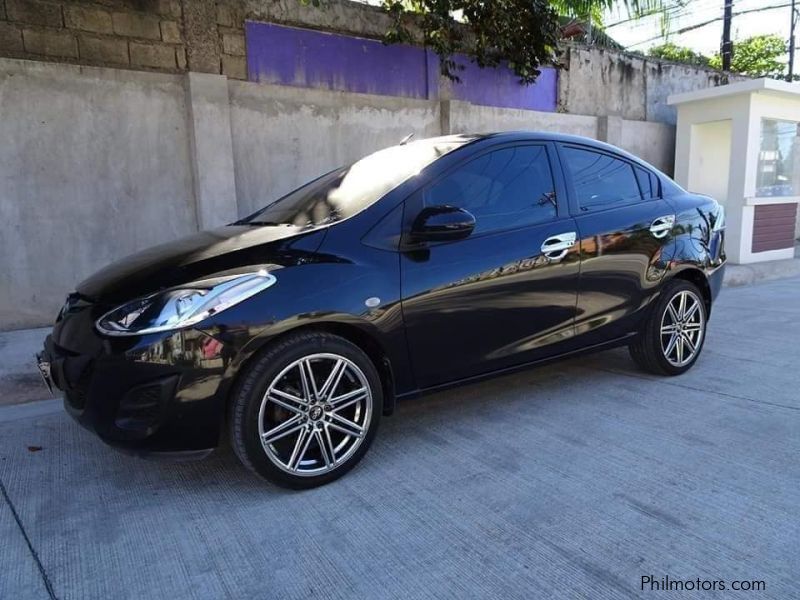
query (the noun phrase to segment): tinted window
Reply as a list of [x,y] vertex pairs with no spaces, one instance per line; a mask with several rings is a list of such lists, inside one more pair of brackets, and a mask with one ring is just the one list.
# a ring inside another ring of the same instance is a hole
[[603,208],[616,204],[622,204],[640,200],[642,197],[633,167],[628,163],[608,155],[588,150],[571,147],[564,147],[563,152],[566,164],[571,175],[578,202],[581,209],[590,209]]
[[473,139],[466,136],[447,136],[421,140],[387,148],[369,155],[349,166],[332,171],[292,192],[239,222],[239,224],[264,225],[291,225],[301,227],[317,226],[338,221],[358,213],[434,161]]
[[652,173],[650,173],[651,187],[652,192],[654,197],[659,198],[661,197],[661,193],[660,184],[658,178]]
[[647,171],[639,167],[635,167],[635,172],[642,194],[646,198],[651,198],[655,196],[650,175]]
[[658,180],[655,174],[643,168],[637,166],[635,168],[636,176],[639,182],[642,193],[645,198],[660,198],[660,188]]
[[466,209],[476,217],[476,232],[500,230],[550,220],[556,216],[554,185],[546,148],[540,145],[529,145],[503,149],[488,153],[468,163],[427,189],[424,194],[425,206],[451,205]]

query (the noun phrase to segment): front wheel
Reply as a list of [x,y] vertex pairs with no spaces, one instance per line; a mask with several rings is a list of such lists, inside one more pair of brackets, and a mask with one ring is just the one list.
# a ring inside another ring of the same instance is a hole
[[666,285],[655,305],[642,330],[629,347],[632,358],[644,370],[661,375],[679,375],[691,368],[699,356],[705,340],[707,320],[707,310],[705,302],[698,288],[690,282],[682,280],[673,280]]
[[382,411],[382,386],[374,365],[361,349],[341,337],[321,332],[308,332],[289,336],[266,350],[248,367],[234,393],[230,421],[232,445],[241,462],[256,473],[277,484],[295,489],[319,486],[339,478],[356,465],[366,452],[376,432]]

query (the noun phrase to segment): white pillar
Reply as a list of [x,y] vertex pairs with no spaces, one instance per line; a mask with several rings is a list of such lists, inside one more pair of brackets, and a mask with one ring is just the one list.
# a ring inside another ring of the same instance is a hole
[[745,155],[750,143],[758,145],[758,140],[751,137],[750,121],[748,111],[735,116],[732,121],[731,151],[726,211],[726,250],[728,258],[733,264],[742,264],[744,258],[749,255],[752,242],[753,207],[745,205],[746,191],[751,175],[746,167]]

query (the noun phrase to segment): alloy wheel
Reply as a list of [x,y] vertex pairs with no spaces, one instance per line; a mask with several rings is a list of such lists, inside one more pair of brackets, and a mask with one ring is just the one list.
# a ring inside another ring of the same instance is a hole
[[692,291],[684,290],[676,294],[668,303],[661,320],[660,328],[661,346],[664,356],[670,364],[676,367],[683,367],[694,359],[701,346],[705,328],[705,315],[702,305],[702,299]]
[[316,476],[332,471],[346,462],[362,443],[368,431],[372,415],[372,395],[366,375],[355,363],[340,355],[329,353],[319,353],[303,357],[286,366],[272,381],[262,399],[259,411],[259,434],[262,446],[269,460],[284,472],[300,476]]

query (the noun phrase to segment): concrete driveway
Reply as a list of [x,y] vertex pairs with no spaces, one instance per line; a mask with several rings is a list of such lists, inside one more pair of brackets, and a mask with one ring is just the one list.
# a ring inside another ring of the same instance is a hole
[[[800,278],[724,290],[712,316],[705,352],[693,371],[679,378],[656,378],[637,372],[624,349],[572,360],[406,403],[384,423],[374,447],[362,465],[338,483],[306,492],[287,492],[256,480],[225,450],[201,463],[167,464],[138,461],[110,450],[74,424],[53,401],[0,409],[0,598],[310,598],[530,598],[749,597],[785,599],[800,597]],[[640,589],[641,577],[696,580],[763,581],[767,589],[759,592],[660,592]]]

